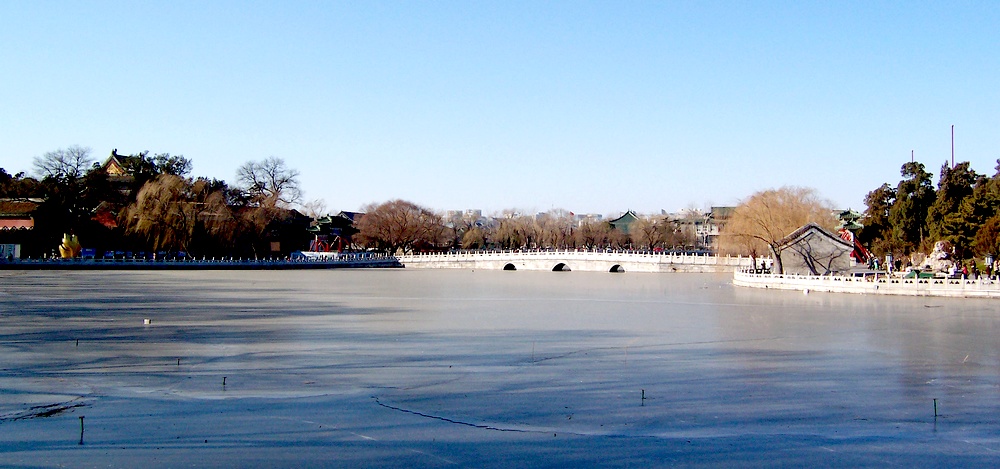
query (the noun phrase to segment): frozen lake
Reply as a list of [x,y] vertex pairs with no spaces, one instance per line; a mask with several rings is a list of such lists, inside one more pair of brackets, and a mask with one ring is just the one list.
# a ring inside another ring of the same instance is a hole
[[0,271],[0,467],[180,467],[492,467],[589,466],[616,467],[683,466],[999,466],[1000,453],[1000,303],[988,300],[890,297],[769,291],[732,287],[730,274],[621,274],[394,269],[307,271],[58,271]]

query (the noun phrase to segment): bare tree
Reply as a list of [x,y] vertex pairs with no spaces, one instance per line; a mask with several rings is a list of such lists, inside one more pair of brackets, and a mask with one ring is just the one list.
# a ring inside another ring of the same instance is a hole
[[577,244],[588,249],[600,248],[607,245],[609,235],[611,230],[610,225],[606,222],[588,219],[581,222],[576,231]]
[[83,177],[89,168],[93,165],[94,161],[90,156],[91,148],[74,145],[66,148],[48,152],[41,157],[34,157],[33,164],[35,169],[41,179],[50,178],[75,181]]
[[774,268],[777,273],[783,273],[781,254],[785,247],[780,243],[786,236],[808,223],[815,223],[820,226],[832,230],[836,224],[830,202],[821,198],[814,189],[798,187],[784,187],[762,191],[754,194],[737,206],[720,236],[720,250],[724,253],[749,255],[754,258],[768,251],[774,259]]
[[632,249],[632,240],[629,234],[620,229],[612,227],[609,231],[607,237],[607,246],[616,249]]
[[653,249],[662,245],[666,238],[666,234],[664,230],[665,221],[663,218],[641,217],[630,226],[630,235],[634,246],[641,249]]
[[305,215],[315,220],[328,214],[325,200],[321,199],[313,199],[301,205],[301,212]]
[[357,238],[362,244],[391,254],[401,251],[404,253],[411,252],[417,247],[423,246],[433,248],[439,246],[445,237],[445,228],[442,222],[441,216],[428,209],[407,201],[397,199],[379,204],[370,204],[362,209],[366,214],[356,223],[359,230]]
[[660,227],[664,237],[663,246],[674,249],[685,249],[695,244],[695,239],[692,230],[688,230],[684,228],[683,221],[671,218],[664,218],[661,222]]
[[241,224],[240,232],[250,237],[249,245],[253,247],[254,255],[258,255],[258,245],[268,227],[281,218],[288,215],[288,209],[302,199],[298,181],[299,171],[287,167],[283,159],[272,156],[261,161],[249,161],[237,169],[237,180],[242,189],[238,197],[241,206],[237,218]]
[[521,210],[513,209],[504,209],[498,218],[495,225],[491,231],[489,238],[500,248],[513,249],[534,248],[539,246],[543,241],[543,229],[534,217],[522,214]]
[[238,168],[237,175],[237,181],[248,193],[252,201],[258,205],[270,205],[287,207],[298,202],[301,198],[301,192],[298,181],[299,171],[287,167],[283,159],[272,156],[261,161],[249,161]]

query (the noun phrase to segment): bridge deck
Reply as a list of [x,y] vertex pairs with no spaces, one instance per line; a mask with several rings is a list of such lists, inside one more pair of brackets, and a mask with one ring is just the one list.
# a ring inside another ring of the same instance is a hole
[[482,251],[423,254],[401,256],[400,260],[407,268],[443,268],[505,270],[567,271],[638,272],[729,272],[752,267],[751,258],[693,254],[663,253],[640,251],[569,251]]

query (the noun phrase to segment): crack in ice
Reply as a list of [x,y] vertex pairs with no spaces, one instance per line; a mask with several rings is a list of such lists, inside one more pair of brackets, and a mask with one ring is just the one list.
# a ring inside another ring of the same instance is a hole
[[452,419],[445,417],[433,415],[411,410],[382,403],[377,396],[372,396],[372,398],[378,406],[392,410],[422,417],[446,422],[470,427],[494,431],[522,433],[545,433],[540,430],[528,430],[509,428],[505,428],[488,425],[471,423]]

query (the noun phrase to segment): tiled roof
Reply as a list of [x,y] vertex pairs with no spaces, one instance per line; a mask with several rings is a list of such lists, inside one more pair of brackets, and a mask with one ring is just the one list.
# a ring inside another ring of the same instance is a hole
[[39,207],[39,202],[37,201],[26,199],[0,199],[0,217],[7,218],[15,218],[28,217]]
[[853,244],[814,223],[807,223],[778,242],[779,245],[785,245],[792,244],[808,232],[816,232],[827,238],[834,243],[841,244],[853,249]]

